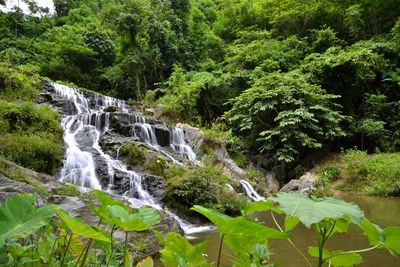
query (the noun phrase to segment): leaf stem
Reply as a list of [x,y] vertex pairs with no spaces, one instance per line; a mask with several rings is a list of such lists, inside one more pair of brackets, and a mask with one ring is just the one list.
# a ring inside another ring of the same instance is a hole
[[[294,243],[290,238],[285,239],[290,243],[293,247],[301,256],[310,267],[312,267],[312,264],[310,262],[302,252]],[[281,232],[284,232],[280,225],[278,223],[272,211],[271,210],[271,215],[274,222],[278,228]]]
[[62,266],[65,260],[65,258],[69,248],[73,234],[72,231],[71,233],[68,240],[67,245],[65,248],[64,253],[60,266]]
[[222,245],[224,237],[225,234],[223,233],[221,237],[220,243],[219,245],[219,249],[217,263],[217,267],[219,267],[220,263],[221,254],[222,250]]
[[114,245],[113,238],[113,234],[116,228],[116,225],[114,224],[111,231],[111,235],[110,240],[111,238],[111,245],[110,243],[111,249],[110,256],[107,262],[107,267],[108,267],[112,258],[113,254]]
[[125,238],[124,253],[123,262],[122,266],[125,266],[126,262],[127,253],[128,249],[127,250],[128,246],[128,231],[126,231],[125,234]]
[[331,256],[326,258],[326,259],[330,259],[335,257],[338,256],[348,254],[357,253],[361,253],[370,251],[375,249],[379,247],[382,244],[379,244],[375,245],[375,246],[364,249],[348,251],[342,252]]

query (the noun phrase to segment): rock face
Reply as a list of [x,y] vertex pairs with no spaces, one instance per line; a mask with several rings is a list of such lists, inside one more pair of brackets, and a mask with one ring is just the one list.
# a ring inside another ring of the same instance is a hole
[[299,192],[306,193],[310,193],[315,190],[315,186],[316,178],[314,175],[309,172],[306,172],[305,174],[298,179],[294,179],[292,180],[287,184],[283,186],[280,190],[280,192],[298,191]]
[[1,174],[0,175],[0,204],[2,203],[9,198],[17,194],[26,193],[38,194],[40,199],[42,203],[44,198],[42,193],[38,190],[32,186],[24,183],[15,181],[8,178]]

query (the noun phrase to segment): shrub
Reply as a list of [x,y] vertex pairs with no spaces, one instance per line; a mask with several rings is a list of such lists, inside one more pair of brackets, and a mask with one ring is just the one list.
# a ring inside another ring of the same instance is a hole
[[146,158],[147,154],[145,150],[137,145],[136,143],[129,143],[131,144],[124,145],[121,150],[120,152],[121,156],[126,157],[126,161],[129,165],[134,166],[139,164],[143,164]]
[[145,167],[151,174],[156,175],[160,175],[158,176],[164,175],[164,173],[168,166],[167,167],[167,162],[165,158],[161,156],[157,155],[149,159],[149,160]]
[[13,132],[35,133],[40,132],[47,132],[56,135],[61,135],[61,130],[58,113],[54,112],[51,108],[45,105],[40,106],[36,106],[32,103],[28,102],[16,103],[9,103],[0,99],[0,133]]
[[0,136],[0,152],[4,157],[21,165],[39,172],[44,172],[54,174],[60,166],[63,155],[62,141],[51,134],[44,132],[38,135],[9,133]]
[[0,64],[0,98],[10,101],[33,101],[36,99],[40,89],[40,79],[38,75],[34,73],[28,71],[21,67],[17,68],[12,67],[6,64]]
[[242,202],[230,193],[225,191],[225,183],[228,182],[228,178],[219,169],[212,165],[207,165],[192,169],[185,169],[178,167],[170,167],[165,174],[168,184],[164,197],[164,201],[173,207],[186,212],[194,205],[199,204],[215,208],[223,212],[229,212],[229,214],[239,214],[240,209],[243,208]]

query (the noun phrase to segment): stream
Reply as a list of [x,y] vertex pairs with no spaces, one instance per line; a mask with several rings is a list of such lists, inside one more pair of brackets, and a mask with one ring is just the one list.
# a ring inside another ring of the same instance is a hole
[[[348,202],[354,202],[360,206],[368,219],[382,227],[393,226],[400,226],[400,198],[389,198],[355,195],[342,195],[341,197]],[[327,248],[332,250],[339,249],[346,251],[349,250],[361,249],[370,247],[368,241],[359,228],[353,225],[347,234],[341,234],[337,233],[332,239],[327,242]],[[296,267],[307,266],[304,261],[287,241],[275,240],[270,240],[270,248],[273,252],[272,261],[277,263],[281,263],[281,267]],[[391,267],[400,266],[400,257],[393,256],[385,250],[376,249],[362,254],[364,262],[358,266],[370,267],[374,266]],[[306,255],[308,255],[307,251],[309,246],[315,246],[316,242],[316,238],[313,231],[299,224],[295,229],[293,233],[293,241],[302,251]],[[195,234],[197,243],[204,240],[209,240],[208,255],[209,261],[217,262],[217,258],[220,239],[218,232],[209,232]],[[274,227],[270,213],[259,213],[255,216],[260,222],[264,222],[266,226]],[[222,263],[230,265],[229,256],[230,250],[223,245],[222,256]],[[283,224],[283,219],[281,216],[278,223]],[[312,262],[316,267],[316,260]]]

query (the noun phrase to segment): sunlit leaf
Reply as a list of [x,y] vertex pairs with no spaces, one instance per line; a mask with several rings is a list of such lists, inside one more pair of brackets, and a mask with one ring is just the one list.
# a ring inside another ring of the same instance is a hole
[[397,254],[399,254],[400,256],[400,227],[386,227],[384,230],[384,231],[386,238],[384,246]]
[[62,221],[71,231],[73,233],[80,236],[89,238],[91,239],[98,240],[106,242],[111,242],[110,239],[110,233],[99,227],[89,225],[77,218],[70,217],[67,213],[63,212],[61,212],[60,214],[59,212],[59,217]]
[[270,198],[273,201],[279,203],[279,207],[288,215],[298,217],[305,226],[309,228],[313,224],[320,222],[326,218],[337,219],[342,218],[346,215],[350,217],[355,222],[360,223],[364,217],[363,211],[356,205],[352,203],[348,203],[342,200],[334,198],[314,199],[309,198],[306,194],[291,192],[289,193],[280,193]]
[[172,232],[168,233],[166,237],[162,237],[160,233],[157,232],[156,234],[160,241],[163,243],[164,247],[160,252],[161,256],[161,260],[165,266],[177,266],[200,267],[208,267],[213,265],[207,263],[207,261],[204,255],[206,252],[208,245],[207,241],[197,244],[191,245],[187,239],[180,235],[176,233]]

